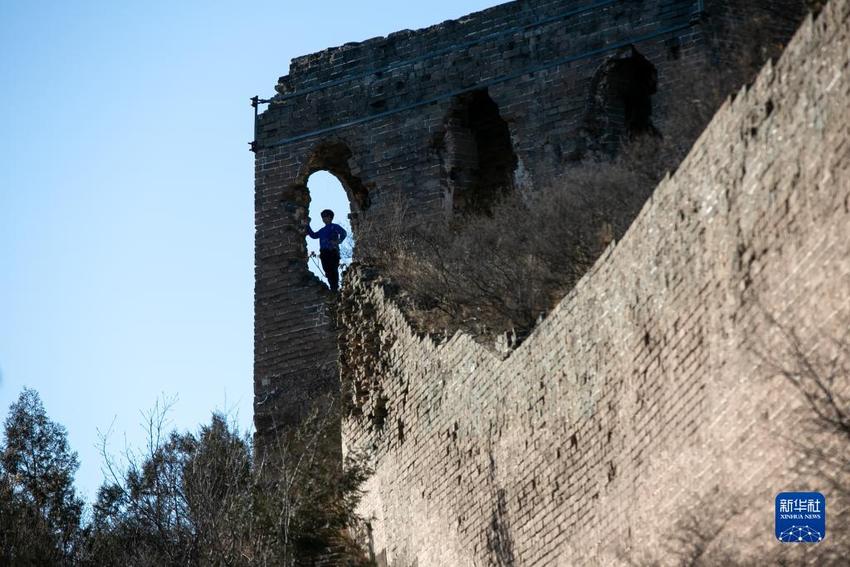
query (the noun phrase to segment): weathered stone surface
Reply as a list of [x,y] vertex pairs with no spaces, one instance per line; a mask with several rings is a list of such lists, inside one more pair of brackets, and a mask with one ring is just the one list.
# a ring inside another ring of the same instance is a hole
[[[350,282],[345,301],[368,309],[372,316],[347,323],[341,339],[348,364],[382,369],[373,379],[387,400],[382,428],[360,414],[344,422],[346,446],[371,452],[377,468],[361,510],[371,520],[375,549],[383,564],[398,566],[522,565],[526,566],[623,564],[644,556],[666,559],[664,540],[687,514],[725,514],[724,505],[740,508],[723,527],[723,539],[749,550],[755,565],[762,554],[778,550],[773,535],[773,498],[779,491],[815,489],[830,493],[830,488],[795,474],[793,453],[781,432],[793,429],[803,416],[800,400],[780,381],[770,380],[757,351],[781,358],[785,348],[779,328],[792,327],[806,340],[846,331],[850,310],[850,1],[834,0],[815,22],[806,21],[777,65],[765,68],[754,85],[725,104],[674,176],[662,182],[633,225],[519,348],[504,359],[460,334],[440,345],[416,335],[380,289],[366,282]],[[377,353],[348,351],[348,339],[388,346]],[[356,357],[379,355],[380,360],[366,363]]]
[[[260,116],[256,138],[255,203],[255,422],[260,443],[265,433],[298,422],[316,395],[338,389],[336,336],[327,317],[326,289],[307,269],[306,247],[301,229],[310,199],[305,182],[311,173],[324,168],[340,178],[350,198],[353,232],[368,215],[401,200],[423,218],[487,202],[480,185],[510,185],[519,190],[553,183],[566,164],[588,150],[610,151],[628,131],[648,128],[647,119],[663,134],[667,128],[665,110],[683,91],[682,77],[706,60],[722,63],[737,57],[734,47],[739,38],[729,36],[729,21],[746,18],[752,2],[711,0],[580,1],[574,0],[530,0],[513,2],[418,31],[404,31],[298,58],[277,85],[278,96]],[[631,109],[625,109],[623,86],[636,68],[642,73]],[[773,37],[788,37],[787,22],[769,22]],[[770,1],[777,14],[800,2]]]

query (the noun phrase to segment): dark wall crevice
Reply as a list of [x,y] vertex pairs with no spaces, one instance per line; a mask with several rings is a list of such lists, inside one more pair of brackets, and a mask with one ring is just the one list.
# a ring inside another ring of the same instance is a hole
[[442,134],[438,141],[443,180],[451,210],[457,214],[475,214],[488,213],[499,199],[512,191],[514,187],[513,175],[519,161],[512,147],[510,132],[507,124],[500,114],[498,107],[485,89],[464,94],[455,98],[446,117]]
[[582,132],[584,147],[587,152],[615,155],[623,143],[643,134],[661,135],[652,122],[652,96],[656,94],[658,85],[658,73],[656,67],[633,46],[628,46],[604,62],[596,71],[591,82]]

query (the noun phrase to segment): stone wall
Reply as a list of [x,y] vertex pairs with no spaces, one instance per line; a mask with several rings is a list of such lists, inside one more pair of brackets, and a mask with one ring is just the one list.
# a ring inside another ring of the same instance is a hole
[[[520,191],[552,184],[567,165],[591,151],[611,153],[625,135],[652,127],[664,134],[668,126],[665,111],[673,99],[693,90],[693,69],[709,60],[718,65],[731,58],[737,40],[728,23],[745,20],[752,5],[768,5],[773,13],[797,13],[785,8],[800,1],[742,2],[715,0],[528,0],[512,2],[418,31],[404,31],[295,59],[257,123],[254,147],[256,154],[255,381],[255,421],[260,441],[265,433],[299,422],[314,400],[337,389],[335,334],[329,323],[327,289],[308,271],[303,226],[310,200],[306,180],[316,170],[328,170],[340,179],[350,199],[353,233],[368,216],[400,200],[422,218],[485,207],[501,191]],[[777,19],[767,34],[780,40],[789,34],[788,25]]]
[[[655,558],[670,561],[670,536],[690,517],[715,530],[714,542],[738,543],[755,557],[782,551],[773,536],[773,498],[779,491],[812,489],[831,492],[813,478],[798,478],[789,439],[806,413],[797,396],[782,382],[772,378],[759,352],[780,361],[787,350],[781,330],[791,328],[807,339],[846,330],[850,308],[850,1],[834,0],[815,22],[806,21],[777,65],[765,67],[755,84],[724,105],[674,176],[663,181],[623,239],[611,247],[579,284],[515,351],[504,357],[460,334],[439,345],[414,333],[382,290],[364,278],[350,283],[344,294],[342,349],[348,395],[359,394],[343,427],[346,449],[369,453],[376,468],[361,510],[370,521],[373,546],[381,564],[408,567],[482,565],[600,565]],[[334,50],[316,56],[333,59]]]

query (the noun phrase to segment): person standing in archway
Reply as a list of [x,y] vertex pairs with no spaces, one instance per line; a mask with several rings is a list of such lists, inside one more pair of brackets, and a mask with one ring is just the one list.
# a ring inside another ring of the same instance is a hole
[[331,290],[337,293],[339,286],[339,271],[340,255],[339,246],[347,236],[347,232],[340,226],[332,222],[334,215],[333,210],[326,209],[321,212],[321,218],[325,225],[319,230],[314,232],[309,225],[309,218],[306,230],[309,237],[320,240],[320,258],[323,270],[327,279]]

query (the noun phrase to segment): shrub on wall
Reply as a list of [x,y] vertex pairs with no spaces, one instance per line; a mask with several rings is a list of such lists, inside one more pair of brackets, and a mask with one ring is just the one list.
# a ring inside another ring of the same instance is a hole
[[[561,177],[548,185],[505,195],[484,213],[456,213],[448,218],[422,219],[400,202],[362,219],[358,234],[357,260],[376,268],[398,293],[395,299],[418,331],[434,335],[450,335],[459,329],[481,339],[511,333],[521,341],[547,312],[569,291],[610,243],[620,238],[663,176],[676,169],[724,99],[753,78],[766,60],[779,54],[783,46],[773,41],[774,31],[763,22],[769,15],[759,13],[736,23],[735,63],[716,61],[685,68],[678,80],[690,90],[667,105],[656,130],[622,139],[620,149],[613,159],[604,152],[584,153],[579,161],[564,161]],[[800,14],[786,14],[788,20],[796,21]]]

